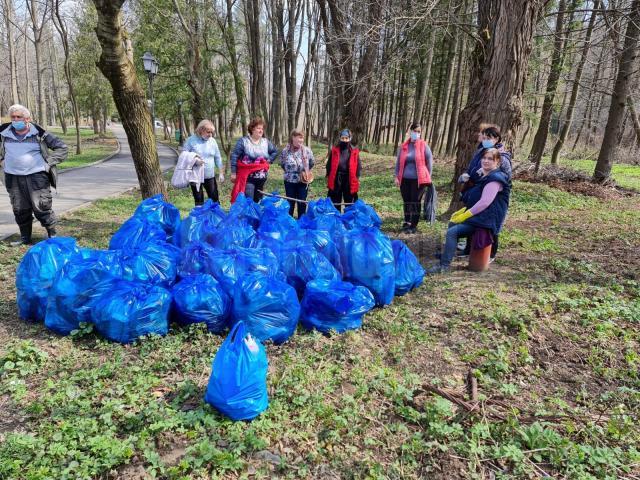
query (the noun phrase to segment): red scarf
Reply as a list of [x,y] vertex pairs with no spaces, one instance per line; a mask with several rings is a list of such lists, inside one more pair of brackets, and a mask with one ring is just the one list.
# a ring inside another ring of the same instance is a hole
[[239,162],[237,164],[236,179],[231,194],[231,203],[234,203],[239,193],[245,191],[247,181],[249,174],[263,170],[268,172],[270,165],[264,158],[255,163],[247,164]]

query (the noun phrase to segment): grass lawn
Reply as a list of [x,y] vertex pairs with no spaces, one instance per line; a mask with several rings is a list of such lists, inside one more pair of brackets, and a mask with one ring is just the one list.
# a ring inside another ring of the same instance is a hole
[[[498,259],[483,275],[467,272],[460,261],[451,274],[425,278],[422,287],[367,315],[360,330],[328,337],[300,330],[283,346],[268,345],[270,408],[251,423],[228,421],[202,401],[214,356],[223,339],[198,326],[172,329],[166,338],[149,338],[128,346],[107,342],[86,328],[67,338],[59,337],[38,324],[28,324],[16,317],[15,270],[26,249],[0,248],[0,479],[78,478],[154,478],[181,479],[238,478],[427,478],[440,479],[521,478],[620,479],[640,476],[640,256],[640,196],[618,196],[615,201],[580,195],[538,184],[516,182]],[[366,154],[360,197],[376,206],[388,235],[405,239],[426,265],[432,262],[446,225],[420,226],[418,235],[400,235],[402,204],[389,172],[394,158]],[[106,248],[112,234],[137,206],[139,195],[130,194],[102,201],[63,218],[59,232],[76,237],[81,246]],[[436,164],[435,176],[444,212],[450,197],[445,188],[452,174],[450,168]],[[194,203],[188,191],[170,191],[170,199],[186,214]],[[465,379],[470,371],[478,386],[477,403],[465,396]],[[311,198],[326,194],[322,177],[311,186]],[[223,206],[228,207],[229,182],[222,185]],[[268,187],[281,188],[274,173]]]
[[49,130],[64,141],[69,148],[69,155],[66,161],[59,165],[59,169],[63,170],[69,168],[83,166],[99,161],[117,150],[117,144],[112,132],[107,132],[105,137],[94,134],[93,129],[83,127],[80,131],[81,136],[82,152],[79,156],[75,154],[76,142],[75,128],[69,128],[66,135],[62,135],[62,129],[53,127]]

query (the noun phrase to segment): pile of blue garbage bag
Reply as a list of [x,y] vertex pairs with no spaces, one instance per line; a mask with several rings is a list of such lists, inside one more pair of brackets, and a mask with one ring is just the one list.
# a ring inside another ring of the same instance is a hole
[[142,201],[132,216],[111,237],[108,250],[81,249],[73,238],[57,237],[38,243],[26,253],[16,272],[18,313],[25,320],[43,323],[55,332],[65,336],[78,329],[81,323],[93,324],[99,334],[115,342],[131,343],[147,335],[167,335],[170,321],[180,325],[203,323],[211,333],[222,334],[231,330],[215,357],[205,400],[233,420],[253,418],[267,408],[266,382],[267,360],[263,342],[285,343],[295,332],[299,321],[305,329],[340,333],[361,327],[364,314],[373,308],[390,304],[395,295],[403,295],[420,285],[425,273],[412,251],[399,240],[392,241],[380,230],[381,220],[373,208],[360,200],[339,213],[328,198],[310,202],[307,213],[296,221],[288,213],[288,202],[275,197],[266,197],[258,204],[240,194],[228,212],[210,200],[193,210],[182,220],[178,209],[158,195]]

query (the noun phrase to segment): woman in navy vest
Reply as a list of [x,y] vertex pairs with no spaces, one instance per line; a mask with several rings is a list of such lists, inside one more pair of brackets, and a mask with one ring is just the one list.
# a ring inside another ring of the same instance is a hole
[[342,202],[349,203],[355,202],[358,198],[359,180],[361,169],[361,164],[358,149],[352,146],[351,141],[351,133],[349,129],[345,129],[340,132],[340,140],[338,145],[332,147],[330,155],[326,165],[328,194],[337,209],[341,212]]
[[476,182],[465,194],[465,204],[471,205],[471,208],[465,207],[456,212],[452,216],[446,236],[444,250],[441,256],[440,264],[428,270],[428,273],[436,273],[448,271],[452,260],[455,254],[458,238],[463,236],[470,237],[479,229],[486,229],[493,239],[497,236],[503,225],[507,212],[509,203],[511,184],[505,173],[500,170],[501,160],[500,150],[493,148],[487,148],[481,158],[481,168]]

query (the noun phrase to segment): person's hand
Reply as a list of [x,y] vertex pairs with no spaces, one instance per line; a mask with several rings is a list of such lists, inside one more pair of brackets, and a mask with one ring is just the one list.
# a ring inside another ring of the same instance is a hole
[[221,183],[223,183],[225,179],[224,175],[225,174],[221,172],[219,175],[218,180]]
[[462,223],[473,216],[473,213],[465,207],[455,212],[451,217],[450,221],[453,223],[457,224]]
[[196,156],[195,159],[195,164],[196,166],[200,166],[204,164],[204,160],[199,156]]
[[466,183],[470,178],[470,177],[468,173],[465,173],[461,174],[458,180],[458,183]]
[[398,178],[396,177],[394,177],[394,182],[396,187],[400,187],[400,182]]
[[236,175],[235,173],[231,173],[231,174],[230,178],[231,182],[235,182],[236,180]]

